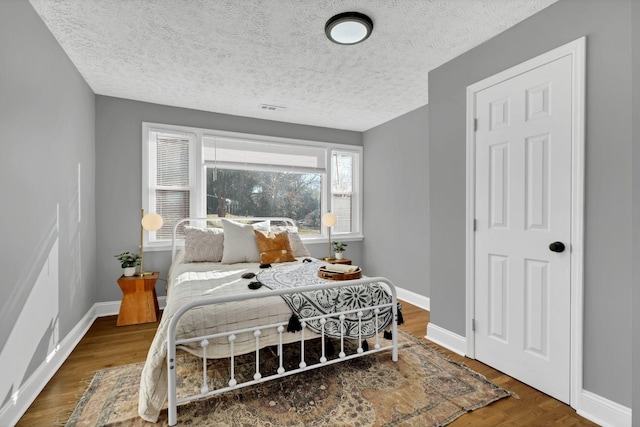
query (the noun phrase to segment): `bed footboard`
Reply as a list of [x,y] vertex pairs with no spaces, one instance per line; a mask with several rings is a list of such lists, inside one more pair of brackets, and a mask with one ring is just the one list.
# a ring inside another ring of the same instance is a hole
[[[203,299],[183,306],[177,311],[169,323],[167,342],[168,390],[168,422],[172,426],[177,424],[177,405],[191,401],[294,374],[359,357],[380,351],[391,350],[394,363],[398,360],[397,324],[398,317],[397,304],[397,295],[395,287],[388,279],[381,277],[369,278],[302,287],[292,289],[270,290],[257,295],[251,294]],[[352,310],[299,319],[302,329],[300,333],[300,362],[297,368],[286,370],[283,361],[285,349],[282,338],[287,328],[287,322],[276,323],[184,339],[176,339],[176,328],[181,317],[191,309],[202,306],[289,294],[332,288],[371,284],[372,283],[383,283],[387,285],[391,294],[391,302]],[[355,314],[359,320],[364,312],[373,311],[375,316],[376,330],[380,330],[386,325],[380,325],[378,313],[385,308],[391,308],[392,312],[391,326],[392,334],[391,345],[382,345],[377,334],[373,337],[375,344],[367,349],[363,348],[363,339],[360,327],[356,352],[349,354],[345,352],[344,320],[346,315]],[[202,385],[199,393],[194,395],[177,399],[176,380],[176,347],[196,343],[202,347]],[[229,367],[230,377],[227,386],[211,390],[209,389],[207,377],[207,350],[211,341],[220,338],[226,338],[230,345],[231,355],[229,359]],[[255,358],[256,370],[252,380],[238,382],[235,376],[235,357],[233,344],[237,335],[251,333],[255,338]],[[265,376],[260,372],[259,353],[261,348],[260,337],[263,330],[274,329],[279,335],[279,342],[277,346],[278,368],[275,374]],[[316,363],[307,364],[305,360],[305,335],[306,323],[313,320],[318,320],[322,326],[321,333],[321,355]],[[328,318],[337,319],[342,323],[338,357],[329,360],[326,355],[324,325]]]

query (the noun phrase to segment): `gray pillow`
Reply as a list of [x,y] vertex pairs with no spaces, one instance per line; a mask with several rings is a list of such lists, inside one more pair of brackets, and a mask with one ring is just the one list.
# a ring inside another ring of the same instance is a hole
[[298,228],[294,226],[272,226],[270,231],[287,231],[289,236],[289,240],[292,252],[294,257],[298,258],[307,257],[311,256],[301,239],[298,233]]
[[187,226],[185,229],[185,257],[184,262],[220,262],[223,256],[224,236],[223,231],[218,228],[207,228],[205,229]]
[[309,257],[310,254],[301,239],[298,233],[289,231],[288,233],[289,237],[290,246],[294,257],[298,258],[305,257]]

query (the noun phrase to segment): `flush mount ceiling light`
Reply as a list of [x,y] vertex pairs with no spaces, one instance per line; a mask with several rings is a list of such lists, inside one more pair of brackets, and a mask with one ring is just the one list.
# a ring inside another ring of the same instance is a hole
[[372,31],[373,27],[373,21],[366,15],[356,12],[346,12],[334,16],[328,20],[325,26],[325,32],[327,37],[332,41],[338,44],[349,45],[360,43],[368,38]]

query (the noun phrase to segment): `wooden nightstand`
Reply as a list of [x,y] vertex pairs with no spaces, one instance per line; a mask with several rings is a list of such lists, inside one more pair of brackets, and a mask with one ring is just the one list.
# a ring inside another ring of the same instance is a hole
[[327,262],[331,264],[336,264],[351,265],[352,263],[353,262],[349,259],[344,258],[342,259],[329,258],[331,259],[324,258],[325,262]]
[[159,272],[154,272],[153,274],[142,277],[136,276],[122,276],[118,279],[118,283],[123,293],[123,295],[117,321],[117,326],[154,322],[158,321],[159,309],[155,287]]

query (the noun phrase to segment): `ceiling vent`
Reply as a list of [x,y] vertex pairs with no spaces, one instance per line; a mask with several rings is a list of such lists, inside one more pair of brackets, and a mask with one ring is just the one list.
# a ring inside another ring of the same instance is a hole
[[286,110],[286,107],[272,105],[266,104],[260,104],[260,109],[268,111],[282,111]]

